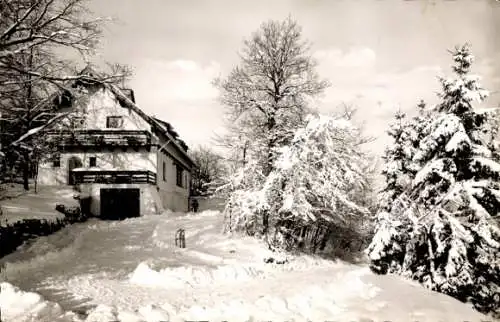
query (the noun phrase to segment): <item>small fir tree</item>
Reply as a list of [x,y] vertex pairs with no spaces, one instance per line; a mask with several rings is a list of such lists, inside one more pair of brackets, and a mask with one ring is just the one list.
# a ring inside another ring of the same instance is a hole
[[408,165],[411,158],[411,146],[409,145],[408,126],[405,113],[399,111],[395,114],[393,122],[389,126],[388,134],[392,140],[392,144],[386,148],[383,158],[385,164],[381,173],[385,178],[385,185],[380,195],[380,206],[381,210],[390,212],[394,201],[407,187],[410,179]]

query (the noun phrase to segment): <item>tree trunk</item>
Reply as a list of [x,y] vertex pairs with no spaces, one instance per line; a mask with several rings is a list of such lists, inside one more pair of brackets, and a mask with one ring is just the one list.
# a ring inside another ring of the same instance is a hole
[[262,233],[266,236],[269,230],[269,212],[268,210],[264,210],[263,213],[262,225],[263,225]]
[[23,184],[24,190],[28,191],[29,189],[29,169],[30,165],[29,160],[29,156],[28,152],[23,152],[23,162],[22,166],[23,176]]
[[[264,169],[264,175],[267,177],[271,173],[273,169],[274,155],[275,142],[276,142],[274,135],[272,133],[276,125],[276,118],[272,115],[268,117],[267,123],[267,127],[270,137],[268,143],[268,152],[267,156],[266,165]],[[270,215],[268,210],[264,210],[263,215],[263,219],[262,223],[263,227],[263,233],[265,236],[268,232],[269,226],[269,215]]]
[[316,253],[317,248],[319,243],[319,237],[322,230],[322,228],[318,225],[317,224],[313,239],[312,240],[312,252],[315,253]]
[[34,182],[34,192],[37,193],[37,187],[38,177],[39,167],[39,163],[40,162],[36,161],[36,166]]
[[243,148],[243,166],[247,165],[246,164],[246,157],[248,146],[248,141],[246,141]]
[[326,229],[326,230],[323,235],[322,238],[319,248],[320,251],[322,251],[326,248],[327,242],[329,238],[330,234],[330,229]]
[[269,137],[267,145],[267,155],[266,166],[264,170],[264,175],[267,176],[271,173],[273,169],[274,157],[274,150],[276,143],[276,139],[273,132],[275,128],[276,124],[276,120],[274,116],[272,116],[272,115],[268,117],[267,122],[267,128]]
[[[27,74],[26,93],[26,97],[25,101],[27,109],[27,113],[26,117],[27,123],[26,130],[29,131],[31,124],[31,114],[33,90],[31,80],[31,75]],[[28,191],[29,189],[29,176],[30,168],[29,151],[23,151],[23,185],[25,190]],[[33,47],[32,47],[29,54],[28,59],[28,66],[31,68],[33,64]]]

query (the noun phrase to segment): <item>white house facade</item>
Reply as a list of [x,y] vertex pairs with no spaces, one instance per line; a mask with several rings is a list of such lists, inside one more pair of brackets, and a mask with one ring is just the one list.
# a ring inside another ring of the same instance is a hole
[[83,195],[90,196],[90,213],[96,216],[122,218],[158,213],[166,209],[174,211],[187,211],[189,207],[190,176],[194,163],[187,153],[187,147],[178,137],[169,124],[145,114],[135,103],[133,91],[120,89],[113,85],[103,84],[85,85],[87,94],[73,103],[65,111],[70,114],[66,121],[57,124],[43,134],[45,139],[54,144],[56,153],[38,164],[37,184],[42,185],[73,185]]

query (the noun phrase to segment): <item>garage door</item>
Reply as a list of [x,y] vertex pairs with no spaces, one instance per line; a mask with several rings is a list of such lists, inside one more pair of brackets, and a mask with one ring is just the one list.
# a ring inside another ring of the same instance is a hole
[[128,218],[140,216],[140,189],[124,188],[125,189],[112,188],[100,189],[101,209],[101,216],[103,219],[118,220],[122,220]]

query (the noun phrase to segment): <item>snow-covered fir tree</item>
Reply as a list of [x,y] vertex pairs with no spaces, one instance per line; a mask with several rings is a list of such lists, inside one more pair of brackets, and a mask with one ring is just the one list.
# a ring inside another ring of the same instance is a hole
[[379,209],[382,211],[390,211],[394,202],[409,186],[416,173],[415,165],[412,159],[416,153],[420,142],[425,135],[426,126],[431,122],[431,111],[427,110],[425,102],[422,99],[417,106],[418,114],[410,119],[403,112],[399,111],[394,115],[394,119],[389,125],[389,129],[387,132],[391,139],[391,144],[385,149],[385,153],[383,157],[384,165],[382,173],[385,179],[385,184],[379,196]]
[[441,101],[436,108],[437,114],[432,122],[424,130],[424,134],[413,160],[417,172],[410,188],[401,194],[391,212],[382,213],[376,233],[368,249],[373,269],[378,272],[395,272],[419,281],[429,288],[448,294],[462,301],[471,301],[479,311],[499,314],[500,298],[500,231],[497,220],[500,207],[500,165],[495,157],[487,138],[489,110],[474,109],[475,105],[484,101],[488,93],[479,85],[479,77],[469,74],[473,59],[468,45],[456,48],[453,54],[455,78],[440,80],[442,86]]
[[416,154],[420,141],[425,135],[427,126],[431,121],[431,111],[427,110],[425,102],[421,100],[417,107],[417,115],[409,119],[404,112],[399,111],[395,114],[394,119],[389,125],[388,134],[393,141],[386,149],[382,158],[385,164],[381,171],[385,179],[383,188],[379,194],[378,210],[375,221],[379,232],[375,237],[380,239],[376,242],[372,242],[370,247],[383,246],[384,250],[383,257],[372,264],[372,268],[378,272],[399,272],[401,268],[402,257],[404,253],[401,246],[407,243],[409,239],[407,228],[410,224],[404,220],[405,204],[401,202],[401,198],[405,191],[409,189],[418,169],[412,159]]
[[483,132],[487,141],[488,147],[492,152],[492,158],[497,161],[500,161],[500,136],[499,138],[500,132],[500,103],[497,108],[489,113],[492,115],[487,120],[488,128]]
[[394,116],[394,120],[390,124],[387,132],[393,142],[385,149],[385,153],[382,158],[384,162],[384,166],[382,170],[382,174],[385,179],[385,184],[380,195],[380,208],[384,211],[390,211],[394,200],[408,187],[410,178],[410,172],[408,166],[411,159],[411,155],[407,121],[405,113],[398,111]]
[[[422,99],[417,106],[417,115],[411,119],[411,121],[407,123],[409,130],[409,138],[410,144],[412,151],[410,159],[414,157],[419,147],[420,143],[428,134],[429,125],[433,121],[434,109],[428,109],[426,104]],[[414,176],[418,169],[413,169],[410,165],[409,167]]]

